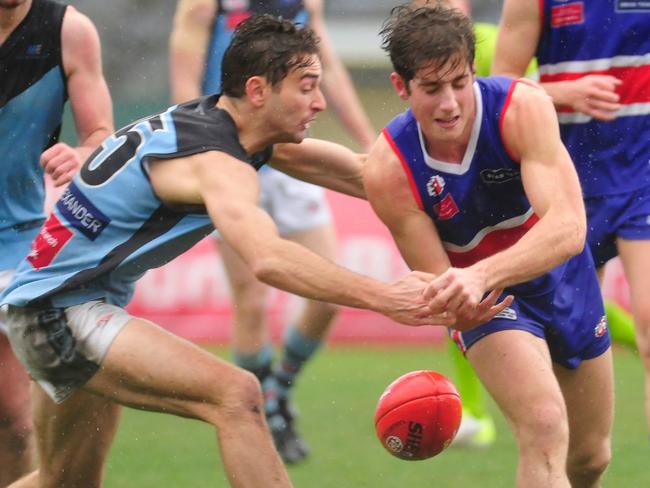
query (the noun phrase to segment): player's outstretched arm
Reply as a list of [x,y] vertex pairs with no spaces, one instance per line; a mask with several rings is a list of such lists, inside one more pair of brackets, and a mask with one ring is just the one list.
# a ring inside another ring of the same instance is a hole
[[[199,190],[198,195],[205,203],[212,219],[222,236],[240,255],[249,266],[258,279],[272,286],[312,299],[376,311],[404,324],[417,325],[445,323],[445,318],[436,316],[430,312],[422,296],[423,288],[432,277],[419,273],[412,273],[396,283],[386,284],[358,274],[341,267],[321,257],[300,245],[281,238],[271,218],[258,205],[257,176],[251,167],[225,154],[211,152],[192,157],[193,184]],[[214,170],[218,158],[219,171]]]
[[179,0],[177,6],[173,21],[169,43],[170,57],[170,86],[173,103],[181,103],[199,97],[201,93],[201,86],[210,38],[210,32],[218,4],[217,0]]
[[274,167],[292,176],[342,193],[361,198],[365,197],[362,179],[362,171],[365,155],[355,153],[340,144],[322,140],[307,138],[299,144],[275,144],[270,164]]
[[113,130],[112,104],[109,91],[102,71],[100,42],[96,29],[90,20],[72,7],[68,6],[62,23],[62,51],[63,65],[67,80],[67,89],[70,100],[78,138],[78,145],[74,148],[59,142],[42,153],[40,161],[46,172],[51,175],[56,186],[67,184],[83,162]]

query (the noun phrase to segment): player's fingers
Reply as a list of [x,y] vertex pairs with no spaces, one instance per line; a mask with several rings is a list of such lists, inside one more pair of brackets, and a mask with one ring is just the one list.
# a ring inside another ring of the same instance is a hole
[[56,144],[49,148],[42,153],[39,159],[41,166],[45,168],[48,163],[54,158],[60,154],[63,149],[60,144]]
[[484,321],[488,321],[511,305],[514,299],[514,295],[509,295],[503,300],[489,309],[488,313],[486,317],[484,317]]
[[453,277],[448,274],[444,274],[432,280],[429,284],[425,289],[423,293],[424,300],[430,300],[437,296],[441,291],[446,289],[453,278]]
[[602,121],[609,121],[616,120],[617,116],[616,112],[608,112],[589,108],[584,111],[585,114],[597,120]]

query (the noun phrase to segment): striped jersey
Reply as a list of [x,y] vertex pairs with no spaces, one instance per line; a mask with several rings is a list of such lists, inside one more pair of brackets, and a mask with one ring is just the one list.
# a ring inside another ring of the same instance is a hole
[[615,121],[603,122],[594,120],[587,115],[565,108],[559,109],[562,137],[576,165],[585,197],[622,193],[645,187],[650,183],[650,2],[634,0],[608,0],[590,1],[540,0],[541,34],[537,52],[541,82],[573,80],[591,74],[608,74],[623,81],[617,88],[622,106]]
[[2,168],[0,176],[0,270],[13,269],[28,252],[30,244],[44,218],[44,174],[39,162],[41,153],[57,141],[60,130],[64,104],[67,99],[66,80],[62,64],[61,43],[61,29],[66,6],[50,0],[34,0],[27,15],[0,46],[0,164]]
[[[121,306],[126,305],[132,294],[135,281],[149,269],[163,265],[182,253],[215,229],[203,206],[172,206],[159,201],[148,178],[149,158],[170,159],[208,151],[224,152],[258,169],[270,158],[271,147],[249,157],[240,143],[235,123],[227,112],[214,106],[219,98],[215,95],[194,100],[133,123],[107,138],[87,161],[58,201],[33,243],[30,254],[21,263],[0,301],[20,306],[45,304],[61,308],[97,299]],[[217,159],[214,170],[220,171]]]
[[218,10],[214,22],[208,50],[206,67],[202,86],[204,94],[220,93],[221,77],[221,63],[225,52],[232,38],[235,29],[239,23],[254,14],[267,14],[292,20],[296,23],[306,25],[308,21],[308,15],[301,0],[224,0],[218,2]]
[[[521,179],[519,162],[510,157],[502,140],[501,123],[508,106],[511,94],[517,82],[501,77],[477,78],[474,87],[476,103],[476,115],[465,154],[461,163],[450,163],[436,160],[429,156],[419,126],[410,109],[391,120],[383,130],[384,135],[403,166],[415,199],[419,206],[434,222],[452,266],[466,267],[513,245],[539,220],[526,196]],[[565,263],[535,279],[511,288],[521,294],[534,293],[549,289],[563,276]]]

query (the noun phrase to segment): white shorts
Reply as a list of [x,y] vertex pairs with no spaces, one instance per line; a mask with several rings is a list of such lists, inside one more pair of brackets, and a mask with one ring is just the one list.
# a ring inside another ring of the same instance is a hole
[[[0,271],[0,295],[8,285],[15,272],[14,269]],[[8,331],[6,323],[6,306],[0,306],[0,333],[7,335]]]
[[56,403],[61,403],[95,374],[115,338],[131,317],[124,309],[98,301],[92,301],[67,308],[55,308],[43,309],[9,306],[7,310],[7,322],[10,341],[16,355],[27,369],[32,377]]
[[[331,215],[323,188],[294,178],[278,170],[266,166],[258,172],[260,187],[260,207],[267,211],[274,221],[281,236],[285,236],[301,232],[330,223]],[[215,237],[219,238],[218,232],[215,232]]]

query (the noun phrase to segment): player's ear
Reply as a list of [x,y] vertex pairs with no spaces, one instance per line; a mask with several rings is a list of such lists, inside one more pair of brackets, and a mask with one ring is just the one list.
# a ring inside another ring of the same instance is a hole
[[392,72],[390,76],[390,80],[393,87],[399,97],[403,100],[407,100],[410,96],[410,91],[408,87],[408,83],[396,72]]
[[245,86],[247,98],[256,107],[261,107],[266,102],[267,94],[270,89],[269,85],[265,77],[259,76],[251,76],[246,82]]

